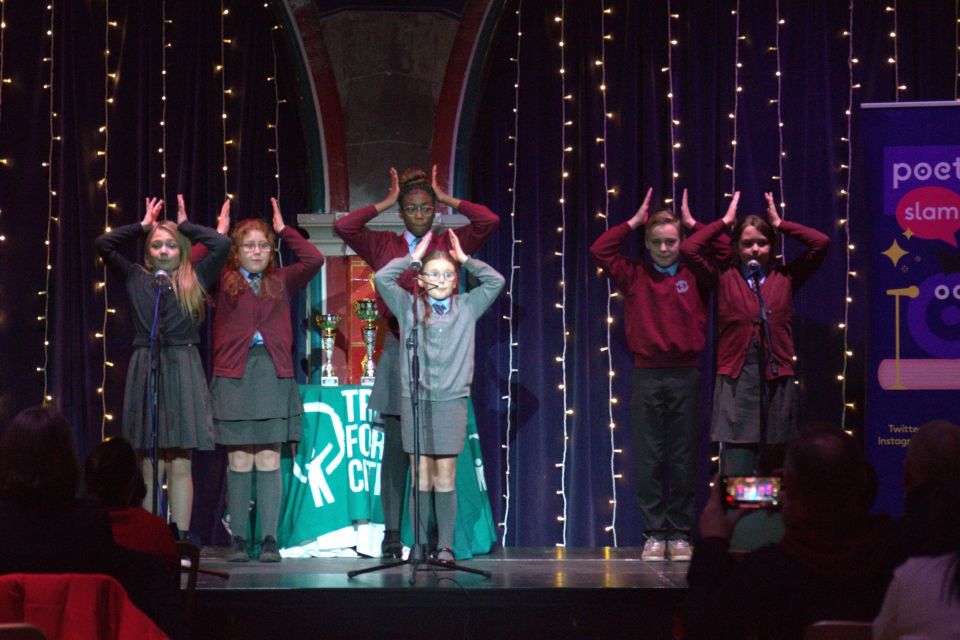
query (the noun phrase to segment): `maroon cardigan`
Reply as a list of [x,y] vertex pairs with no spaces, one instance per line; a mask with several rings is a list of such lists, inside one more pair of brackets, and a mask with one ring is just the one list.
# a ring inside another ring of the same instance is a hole
[[705,346],[709,293],[709,287],[699,284],[694,274],[681,260],[675,277],[662,273],[641,259],[633,259],[619,253],[623,243],[634,233],[629,224],[623,223],[606,230],[590,247],[590,255],[606,272],[624,296],[624,328],[629,349],[634,355],[635,367],[650,368],[695,367]]
[[[408,243],[403,235],[388,231],[369,230],[365,225],[378,215],[375,205],[369,205],[353,211],[334,222],[334,230],[343,241],[376,272],[392,260],[410,254]],[[499,217],[485,206],[462,200],[457,210],[469,219],[470,224],[454,229],[463,250],[468,255],[477,251],[495,230],[499,222]],[[434,228],[434,235],[426,253],[436,250],[450,250],[451,246],[448,238],[441,228]],[[388,318],[389,324],[396,334],[396,320],[378,293],[377,302],[381,316]],[[407,291],[414,292],[414,279],[412,273],[406,271],[397,281]]]
[[243,287],[236,297],[225,291],[222,286],[217,286],[215,292],[215,313],[213,327],[214,361],[213,375],[230,378],[242,378],[251,342],[256,331],[260,331],[279,378],[290,378],[295,376],[291,352],[293,342],[290,315],[290,298],[304,288],[323,265],[324,258],[318,249],[290,226],[285,226],[279,236],[289,245],[300,261],[295,264],[275,270],[270,276],[271,284],[280,283],[281,296],[277,299],[255,295],[249,287]]
[[[710,242],[726,230],[722,219],[708,224],[681,243],[681,255],[699,280],[717,288],[717,297],[719,334],[717,373],[735,378],[740,376],[752,336],[760,338],[759,305],[757,298],[735,262],[728,265],[719,265],[710,257]],[[808,246],[806,251],[786,265],[777,265],[770,269],[761,287],[761,292],[768,309],[773,357],[778,367],[775,377],[768,364],[766,374],[768,380],[792,375],[795,351],[792,334],[792,321],[794,312],[793,293],[817,270],[824,258],[831,241],[825,234],[794,222],[783,221],[779,229],[784,235],[798,240]]]

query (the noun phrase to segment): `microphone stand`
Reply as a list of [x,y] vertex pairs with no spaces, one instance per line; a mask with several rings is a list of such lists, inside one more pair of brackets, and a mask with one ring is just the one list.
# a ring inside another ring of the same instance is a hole
[[493,575],[489,572],[440,561],[426,556],[419,532],[420,516],[419,482],[421,453],[420,448],[420,421],[419,406],[420,384],[420,364],[418,350],[419,345],[417,303],[420,296],[415,292],[412,297],[412,321],[410,334],[405,343],[409,353],[411,410],[413,426],[414,446],[414,459],[410,509],[412,509],[414,522],[413,529],[414,541],[407,559],[385,563],[362,569],[347,572],[348,578],[367,573],[404,565],[410,565],[412,570],[409,580],[410,586],[415,584],[417,571],[423,566],[430,566],[480,575],[489,578]]
[[[761,338],[758,343],[760,367],[760,440],[759,445],[761,450],[766,447],[769,408],[768,387],[766,372],[768,362],[773,375],[777,376],[777,366],[773,358],[771,336],[767,308],[761,292],[760,267],[753,267],[750,273],[750,277],[754,285],[754,292],[757,298],[759,307],[758,319],[761,330]],[[754,473],[756,473],[756,465],[757,459],[754,459]]]
[[151,426],[149,455],[153,468],[152,479],[153,489],[152,493],[151,512],[157,516],[159,512],[159,492],[161,484],[159,479],[158,456],[158,444],[159,384],[161,372],[161,366],[159,324],[163,286],[163,277],[154,279],[158,286],[154,312],[154,316],[150,334],[150,355],[151,371],[148,377],[148,389],[150,422]]

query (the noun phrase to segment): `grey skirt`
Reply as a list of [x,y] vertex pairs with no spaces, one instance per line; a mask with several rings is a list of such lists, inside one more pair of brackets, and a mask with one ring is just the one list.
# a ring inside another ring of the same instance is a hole
[[[160,374],[158,388],[158,448],[163,449],[175,448],[213,450],[213,432],[212,409],[208,387],[197,347],[192,345],[171,345],[160,348]],[[144,450],[151,446],[151,418],[150,397],[147,390],[148,380],[151,374],[150,348],[136,348],[131,356],[128,368],[124,397],[122,433],[136,450]]]
[[[715,381],[711,427],[711,439],[716,442],[747,444],[760,443],[760,401],[761,379],[758,346],[751,344],[748,350],[743,368],[738,379],[718,374]],[[798,421],[798,390],[791,375],[766,382],[768,398],[768,416],[765,443],[786,443],[796,432]]]
[[400,370],[400,364],[401,352],[399,339],[387,328],[379,359],[376,364],[376,371],[375,382],[368,401],[368,407],[382,415],[390,415],[399,416],[402,399],[402,386]]
[[253,445],[298,442],[302,439],[301,419],[303,411],[302,402],[294,378],[278,378],[274,364],[266,348],[261,344],[250,349],[242,378],[215,377],[211,389],[216,442],[225,445]]
[[[458,455],[464,449],[467,417],[467,397],[443,401],[421,400],[419,404],[420,430],[420,453],[430,455]],[[401,408],[401,429],[404,452],[414,453],[413,417],[410,399],[404,396]]]

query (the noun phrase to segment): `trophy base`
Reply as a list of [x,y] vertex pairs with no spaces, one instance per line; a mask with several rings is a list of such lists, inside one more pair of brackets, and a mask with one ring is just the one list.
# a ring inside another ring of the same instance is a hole
[[360,378],[360,386],[374,386],[376,377],[372,376],[364,376]]
[[322,376],[321,379],[321,386],[328,387],[339,386],[339,378],[335,376]]

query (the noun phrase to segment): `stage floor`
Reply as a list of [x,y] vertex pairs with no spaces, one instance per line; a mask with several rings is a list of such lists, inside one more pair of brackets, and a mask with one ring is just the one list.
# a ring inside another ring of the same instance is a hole
[[377,560],[349,558],[284,559],[280,564],[228,563],[222,560],[223,548],[203,548],[201,568],[228,572],[227,578],[203,574],[199,575],[194,626],[195,637],[251,638],[326,637],[389,638],[451,637],[462,638],[672,638],[685,593],[688,563],[648,563],[640,560],[640,548],[563,549],[559,548],[522,548],[500,549],[462,564],[492,573],[491,578],[443,569],[423,568],[417,572],[415,583],[410,585],[411,567],[403,566],[349,578],[346,572],[378,564]]

